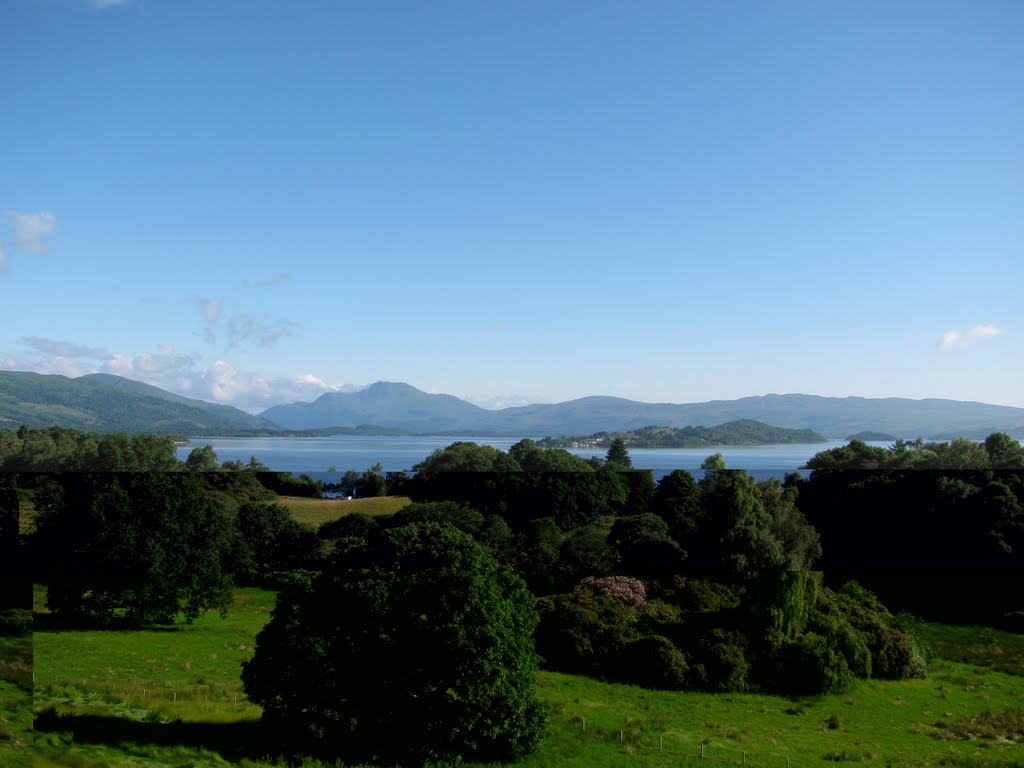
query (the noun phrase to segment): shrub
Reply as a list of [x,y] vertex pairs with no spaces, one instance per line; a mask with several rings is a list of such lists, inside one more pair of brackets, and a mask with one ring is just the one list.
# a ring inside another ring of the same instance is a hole
[[654,635],[629,642],[623,648],[617,663],[618,671],[617,677],[624,682],[657,689],[676,690],[686,688],[688,683],[689,668],[684,655],[664,636]]
[[875,654],[875,676],[889,679],[922,678],[927,677],[927,664],[924,655],[909,636],[895,629],[885,627],[880,630],[878,647]]
[[844,656],[833,647],[825,637],[814,632],[807,632],[799,641],[793,642],[784,647],[782,653],[783,662],[782,667],[785,672],[784,686],[789,692],[804,694],[819,694],[843,691],[853,682],[853,675]]
[[701,612],[714,612],[732,609],[739,606],[743,591],[741,587],[704,579],[686,578],[676,589],[676,602],[684,609]]
[[741,632],[715,628],[701,639],[694,655],[698,664],[691,674],[691,686],[711,691],[742,691],[747,689],[750,666],[746,658],[747,639]]
[[394,518],[396,525],[402,525],[414,522],[426,522],[447,523],[471,535],[475,535],[483,525],[484,519],[480,512],[467,505],[449,501],[443,502],[415,502],[406,506],[395,514]]
[[586,674],[600,673],[627,643],[635,638],[636,609],[607,593],[581,590],[573,593],[546,597],[539,600],[540,622],[536,631],[537,650],[548,667],[564,671]]
[[583,579],[577,587],[577,591],[590,589],[596,592],[605,594],[620,600],[628,605],[641,606],[646,602],[646,589],[644,583],[638,579],[626,576],[616,576],[596,577],[590,576]]
[[10,609],[0,611],[0,636],[23,636],[28,635],[32,632],[33,626],[33,618],[31,609]]

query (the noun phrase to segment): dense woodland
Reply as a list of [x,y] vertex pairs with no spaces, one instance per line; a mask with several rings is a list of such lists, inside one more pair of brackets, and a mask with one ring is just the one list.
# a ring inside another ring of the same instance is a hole
[[[587,460],[524,440],[505,452],[463,441],[436,451],[410,473],[385,475],[377,467],[346,474],[342,491],[409,496],[412,503],[389,517],[348,514],[315,530],[294,521],[276,494],[321,495],[327,488],[307,478],[271,472],[257,460],[219,463],[211,448],[196,448],[185,462],[176,462],[173,443],[163,438],[89,435],[63,429],[0,431],[0,503],[7,584],[30,575],[48,586],[48,621],[57,625],[149,626],[191,620],[207,611],[228,610],[233,584],[266,584],[280,590],[278,606],[244,675],[246,691],[296,751],[400,763],[452,758],[509,759],[533,749],[543,733],[543,718],[528,688],[535,665],[661,689],[814,693],[842,690],[857,678],[925,677],[930,652],[917,630],[914,615],[1021,627],[1024,608],[1024,448],[1006,435],[994,434],[983,442],[903,442],[881,450],[856,441],[813,457],[809,475],[759,481],[710,455],[699,478],[680,469],[655,482],[650,471],[634,469],[624,442],[613,441],[604,460]],[[428,699],[438,715],[381,751],[381,728]],[[19,510],[32,509],[31,533],[18,537]]]

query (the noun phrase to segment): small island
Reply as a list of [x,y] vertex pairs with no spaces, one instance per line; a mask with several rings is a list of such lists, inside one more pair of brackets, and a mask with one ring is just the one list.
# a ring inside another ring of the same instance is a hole
[[598,432],[588,436],[572,436],[546,437],[537,442],[538,446],[545,448],[584,448],[603,449],[608,447],[614,439],[621,438],[630,448],[699,448],[721,446],[765,445],[828,442],[823,435],[808,429],[792,429],[773,426],[749,419],[741,419],[710,427],[690,426],[680,428],[665,426],[648,426],[625,432]]

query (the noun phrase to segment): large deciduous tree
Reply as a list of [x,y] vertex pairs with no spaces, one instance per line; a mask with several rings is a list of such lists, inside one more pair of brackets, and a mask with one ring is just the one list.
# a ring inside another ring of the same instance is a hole
[[190,473],[65,474],[54,475],[36,492],[37,528],[34,544],[40,575],[48,584],[48,606],[56,613],[65,617],[104,622],[120,617],[138,625],[172,623],[180,613],[189,622],[210,608],[225,611],[231,600],[231,579],[223,570],[231,539],[231,522],[224,510],[207,495],[202,476]]
[[536,662],[531,635],[537,620],[532,598],[519,577],[499,568],[491,556],[462,531],[436,523],[415,523],[379,531],[345,553],[333,568],[282,592],[270,621],[257,638],[255,656],[245,667],[242,681],[251,700],[263,706],[263,721],[292,752],[356,762],[367,761],[406,765],[440,761],[513,759],[536,748],[545,724],[533,689]]

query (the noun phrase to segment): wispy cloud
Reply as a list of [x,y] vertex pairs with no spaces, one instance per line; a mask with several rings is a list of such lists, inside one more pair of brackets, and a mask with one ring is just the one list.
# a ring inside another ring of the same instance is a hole
[[11,210],[0,210],[0,216],[5,221],[10,232],[9,242],[0,239],[0,272],[8,272],[10,268],[11,254],[19,251],[46,255],[48,251],[47,237],[56,231],[56,217],[50,212],[27,213]]
[[46,355],[67,358],[81,358],[97,360],[111,360],[114,356],[109,350],[99,347],[95,347],[64,341],[35,336],[22,337],[21,342],[33,349]]
[[283,339],[292,335],[302,325],[292,320],[263,316],[258,318],[245,313],[236,313],[225,317],[223,302],[218,299],[194,295],[190,301],[199,309],[204,329],[196,334],[212,346],[218,345],[218,338],[226,337],[225,351],[242,349],[253,346],[264,348],[273,346]]
[[56,232],[56,217],[50,212],[28,213],[23,213],[15,211],[4,211],[13,232],[12,245],[14,249],[43,254],[48,253],[48,247],[44,238]]
[[274,345],[283,338],[291,336],[294,330],[300,327],[298,323],[284,319],[273,319],[265,318],[263,322],[248,315],[240,314],[231,316],[228,320],[227,327],[230,347],[237,347],[254,344],[260,347],[269,347]]
[[99,10],[104,10],[109,8],[128,4],[128,0],[92,0],[92,5]]
[[218,299],[200,296],[195,296],[192,300],[195,305],[199,310],[204,322],[209,326],[214,325],[220,317],[222,310],[222,302]]
[[288,274],[284,273],[276,273],[268,279],[260,280],[244,280],[242,285],[246,288],[255,288],[277,286],[287,284],[290,279]]
[[950,349],[967,346],[1006,333],[1005,329],[1002,329],[990,324],[983,324],[966,331],[954,330],[947,331],[936,344],[941,349]]
[[209,344],[214,346],[217,342],[217,336],[215,328],[222,312],[222,303],[219,299],[201,296],[192,296],[191,302],[199,311],[203,324],[203,330],[197,334]]

